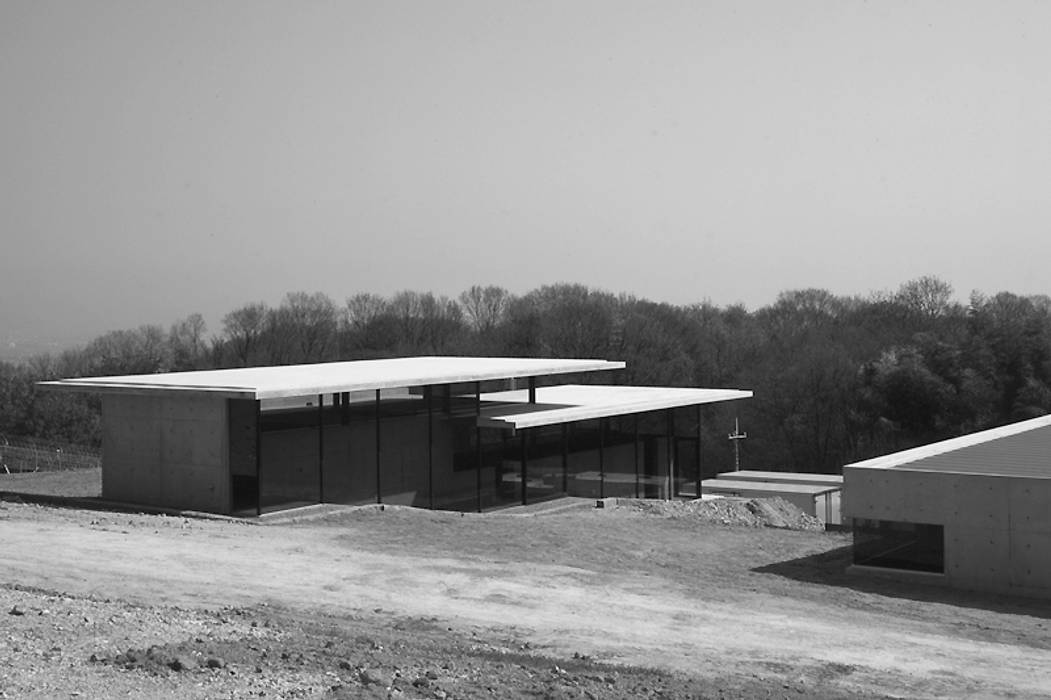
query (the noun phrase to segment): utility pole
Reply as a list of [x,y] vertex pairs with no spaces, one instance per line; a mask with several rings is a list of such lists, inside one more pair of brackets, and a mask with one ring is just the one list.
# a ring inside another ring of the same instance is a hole
[[738,419],[735,416],[735,427],[734,432],[729,434],[728,439],[733,442],[735,457],[735,471],[740,471],[740,457],[739,450],[740,440],[747,438],[747,433],[741,433],[739,429]]

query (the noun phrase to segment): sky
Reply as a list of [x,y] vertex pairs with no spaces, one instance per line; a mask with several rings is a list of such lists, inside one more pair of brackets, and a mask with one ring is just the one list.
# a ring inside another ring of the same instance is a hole
[[1051,294],[1051,2],[742,1],[482,1],[196,2],[3,0],[0,13],[0,338],[79,337],[202,313],[216,332],[222,315],[252,300],[277,304],[288,291],[324,291],[340,303],[357,292],[431,291],[452,296],[474,284],[496,284],[520,294],[544,284],[568,281],[667,302],[767,305],[783,290],[815,287],[846,295],[893,289],[921,275],[938,275],[964,298],[972,291]]

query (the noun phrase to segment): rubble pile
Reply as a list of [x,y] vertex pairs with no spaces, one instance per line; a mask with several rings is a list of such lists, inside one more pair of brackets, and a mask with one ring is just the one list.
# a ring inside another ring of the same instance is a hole
[[736,498],[728,497],[707,500],[671,501],[640,499],[620,499],[617,507],[628,508],[639,513],[669,518],[683,518],[730,526],[769,527],[798,530],[824,530],[824,525],[818,519],[805,513],[782,497],[766,498]]

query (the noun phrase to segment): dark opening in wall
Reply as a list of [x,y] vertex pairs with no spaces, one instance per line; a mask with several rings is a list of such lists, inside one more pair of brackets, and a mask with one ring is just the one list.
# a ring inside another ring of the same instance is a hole
[[854,530],[853,564],[859,565],[938,573],[944,573],[944,528],[940,525],[878,520],[854,519]]

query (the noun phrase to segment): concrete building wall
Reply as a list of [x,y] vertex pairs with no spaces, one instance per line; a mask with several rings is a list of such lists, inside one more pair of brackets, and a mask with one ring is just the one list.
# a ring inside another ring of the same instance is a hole
[[846,467],[843,509],[846,517],[940,525],[944,527],[945,582],[953,587],[1051,598],[1051,517],[1051,479],[912,471],[905,469],[858,468]]
[[225,513],[230,510],[230,480],[228,464],[227,406],[225,399],[194,395],[149,396],[114,394],[103,397],[103,475],[102,496],[106,499],[155,506]]

